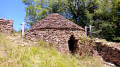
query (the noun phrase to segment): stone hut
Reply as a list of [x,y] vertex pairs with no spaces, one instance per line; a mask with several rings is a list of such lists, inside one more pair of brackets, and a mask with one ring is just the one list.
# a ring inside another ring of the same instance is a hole
[[81,27],[71,21],[60,15],[56,13],[55,13],[53,14],[52,14],[49,16],[41,20],[34,25],[26,32],[25,37],[30,40],[35,41],[37,38],[37,40],[41,40],[51,43],[51,42],[54,43],[58,50],[59,51],[64,52],[68,52],[70,48],[71,51],[73,47],[73,46],[70,45],[77,43],[77,38],[78,40],[80,36],[82,36],[86,37],[85,30]]
[[9,34],[12,33],[13,29],[13,20],[0,19],[0,32]]

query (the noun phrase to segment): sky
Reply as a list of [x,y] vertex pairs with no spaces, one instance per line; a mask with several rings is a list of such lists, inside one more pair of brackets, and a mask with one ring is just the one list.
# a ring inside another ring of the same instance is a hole
[[22,0],[1,0],[0,3],[0,18],[6,19],[10,19],[14,20],[13,28],[17,31],[21,30],[21,26],[22,27],[20,24],[24,22],[25,14],[25,6],[22,2]]

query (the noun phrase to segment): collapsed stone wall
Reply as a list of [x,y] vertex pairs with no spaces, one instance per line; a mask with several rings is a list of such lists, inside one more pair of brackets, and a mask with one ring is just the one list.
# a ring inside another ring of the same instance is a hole
[[[101,57],[104,61],[109,62],[113,64],[117,67],[120,67],[120,49],[118,47],[120,47],[120,45],[115,44],[115,45],[111,44],[113,45],[108,45],[107,43],[99,42],[96,41],[85,37],[80,37],[80,38],[77,43],[78,44],[74,44],[73,49],[73,53],[76,54],[81,55],[79,56],[84,55],[90,55],[88,56],[96,55],[101,56]],[[118,46],[116,47],[114,46]]]
[[101,57],[102,57],[104,61],[113,63],[114,64],[118,67],[120,67],[120,50],[114,47],[108,46],[107,44],[103,44],[100,42],[101,43],[96,43],[95,51],[96,49],[98,53]]
[[13,20],[0,19],[0,32],[9,34],[12,33],[13,29]]
[[27,31],[25,37],[30,40],[35,41],[36,39],[39,40],[43,40],[43,41],[55,43],[56,46],[59,51],[64,52],[65,52],[65,53],[69,51],[68,42],[69,38],[70,40],[71,35],[74,35],[76,39],[79,39],[80,36],[86,37],[85,32],[86,31],[76,30],[72,30],[66,29],[68,30],[64,29],[60,30],[61,29],[41,29],[39,30]]

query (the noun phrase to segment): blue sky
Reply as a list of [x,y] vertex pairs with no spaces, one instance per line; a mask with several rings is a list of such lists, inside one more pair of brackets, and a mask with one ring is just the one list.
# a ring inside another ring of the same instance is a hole
[[25,13],[25,6],[22,2],[22,0],[1,0],[0,3],[0,18],[9,19],[13,19],[14,21],[13,27],[16,31],[21,30],[21,25],[20,25],[23,21],[24,23]]

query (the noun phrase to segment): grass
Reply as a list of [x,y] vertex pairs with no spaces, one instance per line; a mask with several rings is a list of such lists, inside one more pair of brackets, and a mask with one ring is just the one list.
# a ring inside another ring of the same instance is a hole
[[[74,55],[74,56],[70,54],[63,54],[56,51],[56,49],[43,41],[40,41],[36,43],[28,43],[29,46],[21,46],[21,44],[22,43],[17,43],[6,37],[10,37],[10,35],[13,39],[14,38],[17,36],[12,36],[15,34],[8,35],[4,34],[0,34],[0,67],[97,67],[95,66],[100,67],[104,67],[104,66],[100,59],[96,57],[85,56],[79,57],[81,56]],[[19,38],[14,40],[18,40],[18,42],[19,42]],[[31,45],[33,46],[30,46]]]

